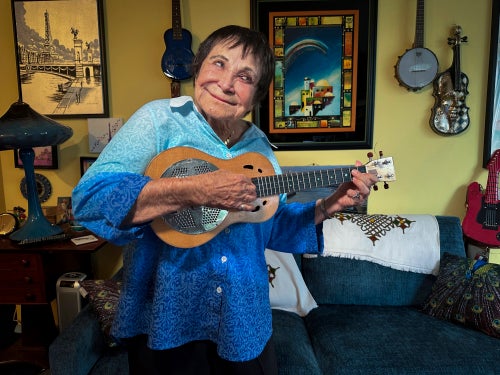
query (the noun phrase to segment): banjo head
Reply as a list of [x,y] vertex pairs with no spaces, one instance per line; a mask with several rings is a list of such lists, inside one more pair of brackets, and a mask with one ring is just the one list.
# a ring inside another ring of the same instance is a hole
[[396,66],[396,77],[401,85],[412,91],[419,90],[428,85],[434,80],[438,72],[438,62],[434,53],[426,48],[413,48],[408,50],[400,57]]

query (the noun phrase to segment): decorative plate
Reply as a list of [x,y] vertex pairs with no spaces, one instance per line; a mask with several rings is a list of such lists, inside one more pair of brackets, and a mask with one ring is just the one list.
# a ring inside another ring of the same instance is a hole
[[[35,181],[38,193],[39,200],[42,203],[48,200],[52,193],[52,187],[50,181],[43,175],[35,173]],[[20,188],[21,192],[26,199],[28,199],[26,181],[26,177],[23,178],[20,183]]]

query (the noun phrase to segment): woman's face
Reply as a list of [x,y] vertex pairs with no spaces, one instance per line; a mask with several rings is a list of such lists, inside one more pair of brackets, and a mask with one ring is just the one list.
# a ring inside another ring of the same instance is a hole
[[230,42],[214,46],[203,62],[195,80],[194,91],[194,100],[198,108],[208,121],[232,121],[241,119],[252,110],[257,83],[260,76],[260,72],[254,56],[249,54],[243,59],[241,47],[229,48]]

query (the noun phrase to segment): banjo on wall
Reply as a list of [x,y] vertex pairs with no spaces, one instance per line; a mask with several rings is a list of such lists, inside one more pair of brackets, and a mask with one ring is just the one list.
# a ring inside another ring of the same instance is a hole
[[396,73],[396,78],[400,84],[410,91],[417,91],[432,83],[436,76],[438,71],[438,61],[434,53],[430,50],[424,47],[424,0],[417,0],[416,24],[415,33],[415,40],[412,48],[407,50],[404,54],[400,56],[395,67]]

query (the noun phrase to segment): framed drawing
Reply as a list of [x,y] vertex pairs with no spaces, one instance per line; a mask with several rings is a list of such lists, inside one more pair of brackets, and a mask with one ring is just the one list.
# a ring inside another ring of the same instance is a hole
[[500,59],[500,39],[499,41],[500,26],[499,22],[500,16],[500,2],[493,0],[492,5],[490,51],[489,69],[487,93],[485,124],[484,142],[483,157],[483,166],[485,168],[495,150],[500,149]]
[[319,0],[308,1],[262,0],[251,0],[251,14],[252,26],[267,35],[275,56],[275,76],[267,98],[254,112],[254,119],[256,123],[279,149],[349,149],[372,148],[374,79],[376,38],[377,0],[341,0],[337,1]]
[[81,175],[82,177],[87,170],[92,164],[94,162],[97,160],[97,157],[80,157],[80,167]]
[[38,112],[51,117],[108,117],[108,107],[103,12],[102,0],[26,0],[22,1],[12,0],[12,6],[20,98]]
[[[34,165],[35,169],[58,169],[58,163],[57,146],[43,146],[41,147],[34,147],[33,149],[35,154]],[[14,160],[16,168],[23,168],[23,164],[20,158],[19,154],[19,150],[14,150]]]

